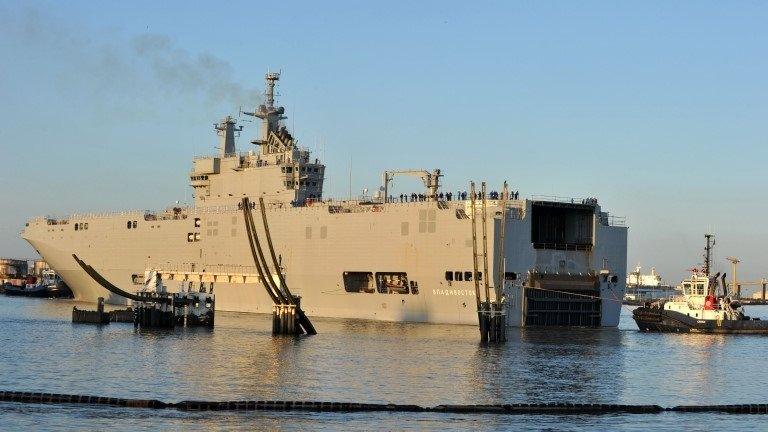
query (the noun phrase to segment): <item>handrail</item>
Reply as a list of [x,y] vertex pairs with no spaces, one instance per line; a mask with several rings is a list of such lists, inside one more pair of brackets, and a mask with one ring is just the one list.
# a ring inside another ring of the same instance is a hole
[[536,201],[548,201],[561,203],[578,204],[597,204],[598,202],[597,198],[591,197],[566,197],[549,195],[537,194],[531,195],[531,200]]

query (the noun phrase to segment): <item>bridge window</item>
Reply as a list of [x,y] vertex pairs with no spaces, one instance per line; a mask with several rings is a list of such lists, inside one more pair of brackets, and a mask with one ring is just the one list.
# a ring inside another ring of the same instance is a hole
[[87,231],[88,227],[88,223],[84,223],[84,229],[86,229]]
[[79,227],[79,224],[75,223],[77,224],[74,224],[74,230],[77,231],[78,231]]
[[455,271],[457,272],[454,272],[454,280],[457,281],[463,281],[463,273],[459,271]]
[[127,221],[127,229],[131,229],[132,226],[131,221]]
[[345,291],[352,293],[374,293],[375,291],[374,277],[372,272],[343,272],[343,279]]
[[446,271],[445,274],[445,280],[448,281],[452,281],[454,280],[453,273],[452,271]]
[[[471,281],[473,280],[472,273],[473,272],[467,271],[465,272],[464,273],[464,280],[467,281]],[[478,280],[480,279],[479,277]]]

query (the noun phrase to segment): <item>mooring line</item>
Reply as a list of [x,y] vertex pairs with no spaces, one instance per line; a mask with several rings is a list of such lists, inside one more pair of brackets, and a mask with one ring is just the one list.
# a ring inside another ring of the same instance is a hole
[[613,299],[605,297],[596,296],[584,294],[580,294],[571,292],[555,290],[542,288],[538,287],[533,287],[526,286],[522,287],[519,287],[527,290],[532,289],[539,290],[549,292],[565,294],[575,296],[583,297],[592,299],[607,300],[611,301],[622,302],[621,300],[615,298]]
[[428,407],[411,404],[385,404],[342,402],[312,401],[185,401],[170,403],[152,399],[136,399],[101,397],[102,396],[10,391],[0,391],[0,401],[5,402],[43,404],[92,405],[132,408],[157,409],[174,409],[182,411],[294,411],[317,412],[414,412],[468,414],[546,414],[569,415],[632,414],[657,414],[665,412],[694,413],[719,413],[768,414],[768,404],[714,405],[683,405],[671,407],[662,407],[658,405],[608,404],[580,404],[564,403],[460,405],[446,404]]
[[615,294],[611,288],[611,293],[615,298],[611,298],[596,296],[588,295],[556,290],[547,289],[538,287],[523,287],[526,289],[534,289],[543,291],[550,292],[565,294],[599,300],[605,300],[617,302],[621,303],[621,307],[626,309],[627,311],[632,312],[632,309],[629,308],[629,306],[624,304],[623,301],[615,297]]

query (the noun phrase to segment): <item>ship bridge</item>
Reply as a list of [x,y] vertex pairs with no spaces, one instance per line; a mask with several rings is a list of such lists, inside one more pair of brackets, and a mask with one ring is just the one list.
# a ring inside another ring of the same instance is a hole
[[236,126],[236,121],[228,116],[213,126],[220,139],[220,155],[194,158],[189,182],[194,189],[195,205],[200,206],[232,204],[244,197],[264,197],[267,202],[294,205],[301,205],[308,200],[321,200],[322,196],[325,167],[318,159],[312,159],[309,150],[301,147],[283,123],[286,118],[284,107],[275,106],[275,87],[280,75],[273,72],[266,75],[265,102],[252,111],[241,113],[261,120],[259,137],[251,141],[259,150],[237,153],[235,143],[236,136],[242,132],[242,126]]

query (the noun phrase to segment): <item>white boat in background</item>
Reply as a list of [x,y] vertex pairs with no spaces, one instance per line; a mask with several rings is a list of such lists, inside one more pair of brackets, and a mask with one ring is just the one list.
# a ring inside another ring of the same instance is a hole
[[650,273],[644,274],[641,271],[643,267],[639,265],[635,267],[635,271],[628,274],[626,278],[626,289],[624,297],[624,302],[631,303],[641,304],[648,301],[674,297],[680,295],[681,291],[679,286],[672,286],[662,281],[661,275],[657,272],[655,267],[652,267]]

